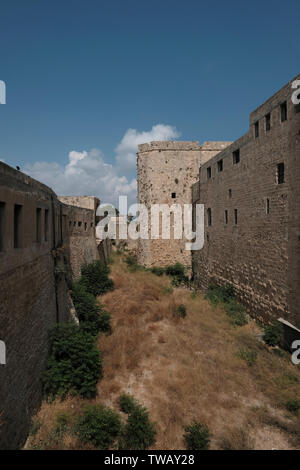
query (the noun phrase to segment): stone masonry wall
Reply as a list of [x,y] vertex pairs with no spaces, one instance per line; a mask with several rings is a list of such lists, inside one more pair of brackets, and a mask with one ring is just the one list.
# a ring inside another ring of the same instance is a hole
[[[193,267],[194,279],[199,286],[205,288],[212,282],[223,284],[229,283],[233,284],[240,299],[254,315],[264,322],[283,317],[299,327],[300,323],[299,295],[300,295],[299,247],[300,225],[299,221],[300,205],[300,134],[300,118],[299,107],[294,106],[291,100],[292,87],[290,82],[265,103],[250,115],[250,129],[247,134],[200,167],[198,190],[193,188],[194,198],[193,203],[205,204],[205,244],[203,249],[193,252]],[[278,179],[279,164],[284,164],[284,181],[281,185]],[[281,114],[285,102],[287,106],[287,119],[282,122]],[[239,163],[234,163],[234,153],[238,149],[240,153]],[[223,160],[223,171],[218,171],[218,163]],[[209,225],[208,209],[211,211],[211,225]],[[266,127],[270,116],[270,131]],[[259,135],[255,135],[255,129],[258,125]],[[211,171],[211,178],[208,177],[208,167]]]
[[31,416],[40,404],[42,393],[41,378],[48,352],[48,331],[55,323],[69,321],[73,318],[70,311],[72,304],[68,290],[68,283],[79,274],[79,264],[85,261],[89,262],[99,257],[95,237],[95,210],[69,206],[60,202],[52,190],[22,173],[0,162],[0,339],[6,343],[6,364],[0,366],[0,449],[15,449],[23,444],[28,432]]
[[160,239],[151,239],[151,221],[150,212],[152,204],[179,204],[183,210],[184,204],[192,204],[191,187],[197,178],[199,166],[229,144],[225,142],[207,142],[202,146],[197,142],[185,142],[169,141],[165,142],[155,142],[139,145],[137,162],[138,174],[138,202],[146,205],[149,215],[149,240],[139,240],[139,246],[138,253],[139,263],[149,267],[156,265],[163,266],[177,262],[191,267],[191,253],[185,249],[186,240],[182,239],[178,240],[174,238],[172,227],[174,223],[173,214],[169,217],[171,229],[171,239],[162,239],[160,230]]

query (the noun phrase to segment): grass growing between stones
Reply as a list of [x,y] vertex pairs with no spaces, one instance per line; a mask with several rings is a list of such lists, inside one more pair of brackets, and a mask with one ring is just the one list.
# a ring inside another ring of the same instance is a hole
[[[185,429],[195,421],[209,429],[210,449],[290,449],[299,447],[300,418],[296,411],[300,388],[300,369],[292,364],[288,354],[275,355],[261,339],[262,331],[252,319],[240,326],[234,324],[225,309],[224,301],[212,303],[199,292],[192,294],[187,288],[171,286],[169,276],[154,274],[144,269],[130,270],[122,256],[115,253],[110,275],[114,282],[115,290],[101,296],[101,303],[111,314],[112,335],[99,335],[98,346],[101,351],[103,375],[97,386],[98,392],[96,398],[86,399],[74,397],[43,404],[35,419],[39,424],[26,445],[30,448],[61,449],[92,449],[95,445],[81,441],[79,436],[71,432],[72,424],[65,425],[58,441],[55,426],[57,413],[66,413],[72,423],[86,404],[99,405],[111,408],[120,413],[120,396],[123,396],[123,406],[130,406],[130,401],[124,399],[125,395],[133,396],[141,406],[146,407],[151,422],[155,422],[156,440],[150,449],[181,449],[186,448]],[[188,314],[184,317],[173,316],[179,305],[184,305]],[[123,412],[122,419],[126,423],[126,416]]]

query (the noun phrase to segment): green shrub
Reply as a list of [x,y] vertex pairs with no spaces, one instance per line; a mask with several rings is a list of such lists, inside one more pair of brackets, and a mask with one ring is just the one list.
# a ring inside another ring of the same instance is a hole
[[144,270],[144,267],[142,266],[137,263],[137,259],[136,255],[127,255],[125,259],[126,265],[127,263],[128,269],[132,272],[134,272],[138,270]]
[[180,304],[180,306],[179,304],[175,310],[174,315],[174,316],[182,318],[186,317],[187,311],[186,313],[186,308],[184,304]]
[[298,414],[298,413],[300,409],[300,400],[296,399],[291,399],[287,401],[285,407],[286,405],[287,410],[291,412],[291,413]]
[[154,274],[158,276],[162,276],[163,275],[165,271],[163,267],[152,266],[154,267],[150,268],[150,271]]
[[50,333],[50,353],[43,379],[44,388],[44,392],[48,397],[53,398],[57,395],[64,396],[68,393],[77,394],[83,397],[94,397],[96,394],[96,389],[97,383],[102,373],[102,368],[100,352],[96,346],[94,336],[84,332],[79,326],[72,324],[59,324]]
[[84,407],[83,414],[78,416],[75,423],[74,430],[75,433],[83,443],[92,443],[97,449],[106,450],[112,446],[121,429],[121,420],[119,414],[113,410],[98,404],[99,405],[87,405]]
[[237,355],[243,360],[250,366],[254,365],[256,361],[257,355],[257,351],[247,348],[239,348]]
[[108,276],[110,271],[108,266],[98,260],[96,260],[90,264],[86,264],[82,267],[81,272],[80,284],[85,288],[87,292],[95,296],[102,295],[107,292],[113,290],[114,284],[112,280]]
[[264,333],[263,338],[266,343],[271,346],[277,346],[281,344],[282,340],[283,330],[282,326],[280,322],[276,321],[271,325],[266,326],[264,329]]
[[173,265],[170,265],[165,268],[165,271],[168,276],[177,277],[184,277],[185,275],[185,266],[178,262]]
[[187,450],[208,450],[210,445],[210,434],[209,430],[205,424],[195,421],[190,425],[184,428],[185,431],[184,438],[186,445]]
[[224,308],[227,314],[230,318],[231,323],[236,326],[242,326],[247,324],[248,322],[245,309],[244,308],[235,298],[231,298],[225,303],[224,304]]
[[208,299],[211,303],[215,304],[222,303],[226,303],[235,298],[234,292],[234,288],[233,286],[229,284],[224,286],[218,286],[214,284],[210,285],[206,292],[205,298]]
[[127,421],[123,428],[119,441],[119,450],[143,450],[147,449],[154,444],[156,435],[155,425],[150,421],[148,412],[145,408],[141,406],[133,399],[132,401],[126,400],[125,407],[129,412]]
[[189,278],[185,275],[185,270],[186,270],[185,266],[178,262],[173,265],[170,265],[165,268],[165,273],[172,278],[171,283],[174,287],[177,287],[182,284],[189,286],[190,286],[190,282]]
[[127,414],[129,414],[139,405],[135,398],[128,394],[122,394],[119,398],[119,403],[121,411],[122,411]]
[[210,285],[206,292],[205,298],[210,301],[213,305],[222,304],[222,305],[230,319],[230,322],[235,326],[242,326],[248,323],[246,312],[243,306],[236,300],[234,292],[234,287],[229,284],[224,286]]
[[102,306],[98,304],[94,296],[86,291],[83,285],[77,282],[73,284],[72,289],[72,297],[75,309],[78,316],[79,321],[83,330],[96,336],[100,331],[107,333],[111,333],[110,319],[110,315]]

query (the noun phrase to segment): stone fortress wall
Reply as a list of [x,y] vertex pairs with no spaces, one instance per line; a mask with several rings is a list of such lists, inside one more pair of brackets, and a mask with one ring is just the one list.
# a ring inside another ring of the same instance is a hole
[[250,312],[265,323],[280,317],[300,328],[300,118],[299,105],[292,104],[291,95],[295,90],[291,88],[292,81],[300,79],[299,75],[251,113],[249,132],[233,143],[208,142],[200,146],[198,142],[156,142],[140,145],[137,158],[138,174],[138,201],[147,205],[177,202],[182,205],[192,201],[195,214],[195,203],[205,204],[205,239],[203,249],[191,252],[184,251],[184,240],[144,240],[139,242],[139,262],[147,266],[172,264],[178,261],[191,267],[194,280],[197,286],[206,289],[210,283],[233,284],[240,300]]
[[0,449],[14,449],[22,444],[27,435],[31,416],[40,404],[42,391],[41,377],[45,364],[48,348],[48,330],[56,323],[72,320],[72,302],[69,295],[70,282],[80,276],[80,265],[100,258],[95,235],[96,209],[100,201],[95,198],[78,199],[75,207],[75,201],[64,198],[59,199],[51,189],[0,161],[0,339],[6,343],[6,365],[0,365]]
[[[168,141],[166,142],[152,142],[148,144],[142,144],[138,146],[138,157],[137,161],[138,177],[138,201],[146,206],[149,212],[153,204],[178,204],[183,205],[192,203],[191,186],[197,179],[200,165],[204,163],[230,143],[224,142],[207,142],[200,146],[199,142],[186,142]],[[173,263],[175,259],[185,265],[191,266],[191,252],[185,250],[185,240],[179,239],[174,239],[174,234],[172,228],[174,224],[173,214],[170,214],[170,220],[172,243],[169,239],[161,239],[161,218],[160,222],[160,238],[155,240],[151,239],[151,221],[149,216],[149,240],[139,240],[139,263],[148,267],[156,265],[163,266]]]

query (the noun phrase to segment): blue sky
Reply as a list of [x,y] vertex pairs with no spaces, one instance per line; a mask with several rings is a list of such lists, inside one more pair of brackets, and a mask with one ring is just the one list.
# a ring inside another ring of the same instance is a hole
[[0,10],[0,79],[7,83],[7,105],[0,105],[0,158],[12,166],[18,165],[34,176],[53,186],[59,192],[87,194],[90,190],[105,198],[113,199],[120,190],[133,196],[135,192],[135,176],[134,153],[137,142],[154,138],[179,138],[183,140],[234,140],[247,131],[249,113],[299,72],[299,26],[300,0],[237,1],[155,0],[97,0],[51,0],[2,0]]

